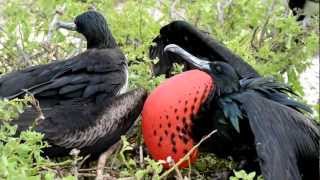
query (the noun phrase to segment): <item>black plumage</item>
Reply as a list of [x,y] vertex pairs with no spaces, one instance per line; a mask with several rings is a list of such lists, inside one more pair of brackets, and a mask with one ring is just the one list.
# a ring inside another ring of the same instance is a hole
[[218,129],[218,133],[202,146],[207,150],[213,152],[222,157],[232,156],[237,161],[242,163],[241,168],[251,171],[261,171],[265,179],[269,180],[278,179],[319,179],[319,150],[320,130],[310,118],[302,112],[311,111],[308,107],[296,101],[290,96],[294,95],[293,91],[287,86],[272,79],[260,77],[239,79],[236,70],[228,64],[218,61],[212,62],[201,60],[175,45],[168,45],[165,50],[178,56],[195,67],[211,75],[215,84],[215,88],[211,96],[193,121],[193,138],[197,141],[214,129]]
[[[121,135],[124,135],[133,124],[141,112],[147,93],[144,89],[136,89],[112,98],[105,97],[97,103],[91,98],[86,98],[79,100],[74,100],[49,107],[42,108],[42,111],[44,118],[39,120],[33,130],[44,134],[44,139],[49,143],[50,147],[43,149],[43,155],[51,157],[59,157],[68,155],[73,148],[79,149],[82,156],[91,154],[91,158],[96,158],[99,154],[103,152],[120,139]],[[29,129],[29,127],[33,125],[34,121],[39,115],[39,113],[35,107],[27,107],[24,112],[20,115],[18,119],[12,121],[11,123],[18,126],[18,132]]]
[[[126,59],[124,55],[117,45],[109,29],[103,16],[99,13],[95,11],[88,11],[76,17],[74,23],[74,28],[67,27],[65,28],[73,29],[84,35],[87,41],[87,50],[80,54],[66,60],[58,61],[49,64],[34,66],[18,71],[9,73],[0,77],[0,97],[6,98],[10,99],[23,96],[26,90],[33,94],[42,104],[54,105],[63,101],[78,98],[85,98],[89,97],[98,99],[102,96],[114,96],[122,92],[126,89],[128,76]],[[66,27],[63,23],[60,27]]]
[[[181,47],[192,54],[199,58],[209,60],[221,61],[225,62],[229,64],[235,69],[237,73],[241,78],[250,77],[256,77],[260,75],[248,64],[240,57],[233,53],[227,48],[212,38],[209,34],[199,30],[195,27],[188,23],[184,21],[174,21],[160,29],[160,33],[153,41],[154,45],[150,46],[149,53],[151,59],[159,58],[159,62],[153,66],[153,70],[155,75],[166,74],[167,77],[170,76],[171,69],[174,62],[183,63],[178,57],[173,57],[163,51],[164,47],[169,44],[175,44]],[[185,70],[193,68],[189,64],[185,64]]]
[[307,17],[305,16],[309,16],[309,17],[317,13],[319,13],[319,0],[289,0],[288,3],[289,8],[292,10],[293,14],[293,15],[297,16],[297,20],[300,21],[304,20]]

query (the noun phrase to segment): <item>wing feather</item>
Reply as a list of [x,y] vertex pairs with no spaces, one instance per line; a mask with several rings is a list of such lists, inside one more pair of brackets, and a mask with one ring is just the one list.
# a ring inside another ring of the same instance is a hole
[[[252,92],[242,93],[234,98],[236,101],[240,102],[242,110],[244,111],[248,118],[250,126],[255,138],[255,143],[258,156],[260,162],[261,170],[265,179],[269,180],[280,179],[296,180],[301,179],[300,172],[305,177],[313,177],[309,179],[315,179],[315,177],[319,177],[318,171],[319,167],[319,140],[320,134],[319,130],[313,122],[305,116],[297,111],[286,106],[260,96]],[[303,169],[303,166],[308,166],[308,169]]]
[[107,91],[116,94],[116,92],[120,90],[125,83],[126,79],[126,74],[125,70],[127,65],[125,57],[119,49],[104,49],[100,50],[89,50],[68,60],[56,62],[50,64],[35,66],[0,77],[0,97],[5,97],[10,99],[24,95],[25,91],[26,90],[32,93],[37,97],[45,96],[46,97],[52,96],[54,98],[75,98],[86,97]]
[[150,47],[149,51],[151,60],[158,57],[160,61],[154,66],[156,74],[162,74],[167,73],[171,70],[172,64],[176,58],[173,58],[163,52],[166,45],[171,44],[176,44],[178,45],[190,53],[200,58],[209,60],[210,61],[221,61],[225,62],[229,64],[234,68],[241,78],[257,77],[261,76],[253,68],[240,57],[236,55],[231,51],[220,43],[215,40],[207,33],[203,32],[199,30],[195,27],[188,23],[184,21],[173,21],[173,22],[161,28],[160,35],[156,37],[153,41],[155,44]]

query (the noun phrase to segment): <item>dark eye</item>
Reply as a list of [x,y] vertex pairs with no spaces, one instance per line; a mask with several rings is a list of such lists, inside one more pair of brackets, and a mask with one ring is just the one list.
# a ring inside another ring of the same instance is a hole
[[215,65],[215,70],[219,73],[223,72],[222,71],[222,67],[219,65]]

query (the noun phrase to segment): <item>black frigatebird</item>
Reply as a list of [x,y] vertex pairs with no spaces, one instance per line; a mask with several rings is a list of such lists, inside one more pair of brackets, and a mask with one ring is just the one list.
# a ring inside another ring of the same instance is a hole
[[[231,65],[235,69],[237,73],[241,78],[250,77],[256,77],[260,75],[248,64],[240,57],[235,54],[227,48],[220,43],[213,39],[209,34],[198,29],[192,25],[184,21],[174,21],[160,29],[160,33],[153,41],[154,45],[151,46],[149,50],[149,55],[151,59],[159,58],[159,62],[153,66],[153,71],[155,75],[166,74],[167,78],[171,75],[170,73],[173,63],[177,62],[181,63],[185,62],[176,57],[170,56],[170,54],[164,52],[164,47],[169,44],[176,44],[180,46],[187,51],[199,58],[209,60],[217,60],[225,62]],[[184,63],[185,65],[185,70],[193,69],[189,64]]]
[[[320,133],[318,128],[312,120],[302,113],[310,109],[290,96],[295,94],[289,87],[272,79],[260,77],[250,78],[240,78],[236,70],[231,65],[221,61],[212,61],[202,60],[192,55],[177,45],[167,45],[165,51],[174,54],[197,69],[180,74],[164,83],[154,90],[147,99],[142,112],[142,125],[145,142],[152,156],[156,159],[166,159],[169,155],[176,161],[185,155],[193,144],[197,142],[205,135],[215,129],[219,130],[203,146],[204,150],[212,152],[221,157],[231,156],[236,161],[240,162],[245,170],[261,172],[265,179],[269,180],[278,179],[319,179],[319,145]],[[193,153],[191,160],[195,159]]]
[[60,23],[59,26],[76,31],[84,35],[87,41],[87,50],[77,55],[66,60],[58,61],[43,65],[34,66],[14,72],[6,74],[0,77],[0,97],[11,99],[23,96],[26,90],[33,94],[40,101],[40,105],[54,105],[62,101],[78,98],[83,98],[92,97],[98,99],[104,98],[100,96],[114,96],[125,91],[128,80],[127,64],[125,56],[119,48],[108,27],[105,18],[99,12],[93,11],[87,11],[76,17],[74,23]]
[[[142,109],[144,101],[147,96],[147,92],[141,88],[140,89],[136,89],[111,98],[106,96],[98,102],[91,98],[76,99],[66,102],[48,107],[42,108],[43,118],[39,120],[39,113],[38,109],[32,106],[26,108],[22,114],[17,119],[10,122],[12,124],[18,126],[18,133],[25,130],[34,125],[34,130],[44,134],[44,139],[49,143],[49,147],[43,148],[43,155],[50,157],[58,157],[67,156],[71,150],[75,148],[79,150],[82,157],[90,154],[90,159],[95,159],[102,153],[119,140],[121,136],[125,134],[133,124],[139,115]],[[34,123],[34,119],[38,119],[38,122]]]
[[288,3],[289,8],[292,10],[293,14],[293,15],[297,16],[297,21],[304,21],[304,20],[309,18],[318,13],[319,15],[319,0],[289,0]]

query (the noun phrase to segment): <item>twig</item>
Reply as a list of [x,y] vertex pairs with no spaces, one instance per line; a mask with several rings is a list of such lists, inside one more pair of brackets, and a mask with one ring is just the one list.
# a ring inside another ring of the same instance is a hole
[[50,43],[52,36],[53,32],[56,28],[56,24],[58,21],[59,16],[60,16],[64,13],[66,6],[65,2],[60,8],[57,7],[55,11],[55,14],[49,26],[48,33],[43,43],[44,45],[48,46]]
[[122,178],[118,178],[118,180],[135,180],[135,178],[133,177],[126,177]]
[[207,135],[202,138],[196,145],[192,147],[190,151],[182,158],[172,167],[161,175],[160,178],[161,179],[162,179],[167,176],[176,168],[186,160],[188,159],[191,154],[192,154],[194,150],[198,148],[203,142],[209,138],[218,131],[216,130],[214,130]]
[[90,156],[90,154],[86,156],[78,163],[78,170],[80,170],[80,169],[84,163]]
[[170,166],[174,167],[174,171],[175,170],[178,177],[175,179],[183,180],[183,177],[181,173],[178,168],[178,166],[175,166],[175,162],[174,161],[171,157],[170,155],[167,159],[167,163],[168,162]]
[[188,178],[191,180],[191,162],[189,157],[188,162],[188,167],[189,165],[188,172]]
[[87,9],[91,11],[96,11],[97,9],[95,4],[90,4]]
[[169,11],[169,16],[171,20],[174,20],[174,14],[173,16],[174,12],[176,12],[176,7],[175,9],[177,2],[178,4],[179,0],[174,0],[171,5]]
[[23,50],[25,49],[23,43],[24,39],[23,41],[23,36],[21,30],[21,24],[18,24],[18,25],[17,29],[18,27],[19,40],[21,40],[16,43],[17,49],[24,64],[27,64],[29,59],[29,55]]
[[79,169],[79,172],[96,172],[96,167],[92,168],[82,169]]
[[97,174],[85,173],[78,173],[79,178],[80,176],[87,177],[95,177],[96,175]]
[[139,145],[139,161],[140,167],[143,167],[144,165],[144,159],[143,150],[143,146],[141,145]]
[[35,119],[32,125],[32,129],[40,123],[41,120],[42,122],[45,118],[45,117],[40,106],[39,101],[35,98],[33,94],[27,90],[23,90],[29,97],[30,95],[31,100],[30,101],[31,106],[35,109],[38,114],[38,115]]
[[257,32],[259,28],[259,26],[255,27],[255,28],[252,35],[250,42],[252,48],[256,51],[258,50],[258,48],[254,43]]
[[261,32],[260,33],[258,44],[258,47],[261,47],[262,42],[264,39],[264,38],[266,31],[267,26],[274,10],[275,5],[276,1],[277,0],[273,0],[271,5],[268,10],[266,14],[266,20],[263,25],[262,28]]
[[[179,13],[179,12],[175,11],[174,13],[184,20],[188,19]],[[161,0],[158,0],[158,2],[161,2],[159,3],[165,6],[170,8],[168,5]],[[169,11],[169,17],[170,15],[171,11],[170,13]],[[172,19],[171,16],[170,18]]]
[[72,167],[72,171],[74,176],[77,177],[79,176],[78,168],[77,164],[79,160],[78,156],[79,158],[80,150],[75,148],[71,150],[69,154],[72,156],[73,156]]
[[103,176],[104,168],[106,163],[106,159],[111,156],[113,152],[117,149],[120,143],[120,141],[119,141],[114,144],[106,151],[102,154],[100,155],[97,166],[96,176],[96,180],[103,180]]
[[196,16],[195,15],[195,19],[194,23],[195,27],[198,27],[198,24],[200,20],[201,16],[201,10],[198,10]]
[[224,20],[225,16],[224,9],[231,5],[231,4],[233,0],[224,0],[223,2],[219,2],[217,3],[218,19],[220,23],[221,24],[223,25],[224,24]]
[[222,2],[218,2],[216,5],[217,7],[218,17],[218,21],[221,22],[219,23],[223,25],[224,23],[224,12],[223,8],[224,8],[222,4]]

